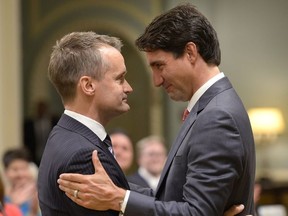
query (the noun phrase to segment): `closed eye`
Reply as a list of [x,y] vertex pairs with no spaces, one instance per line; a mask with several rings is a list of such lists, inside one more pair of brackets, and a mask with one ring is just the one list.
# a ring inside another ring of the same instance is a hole
[[163,63],[155,62],[149,65],[151,66],[151,67],[156,69],[159,70],[163,69],[164,65]]
[[120,75],[116,77],[116,81],[117,81],[121,84],[123,84],[125,80],[126,71],[120,74]]

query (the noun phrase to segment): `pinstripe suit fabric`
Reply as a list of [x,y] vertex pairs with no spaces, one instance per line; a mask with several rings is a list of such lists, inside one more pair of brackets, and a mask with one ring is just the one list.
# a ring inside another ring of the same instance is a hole
[[92,151],[96,149],[98,152],[98,156],[104,168],[112,180],[116,185],[125,189],[130,189],[124,174],[113,156],[109,151],[106,144],[101,141],[91,130],[76,120],[64,114],[63,113],[57,125],[54,127],[49,136],[39,169],[38,184],[40,206],[43,216],[64,216],[69,215],[78,216],[83,215],[87,216],[91,215],[104,216],[117,216],[120,214],[115,211],[95,211],[84,208],[71,201],[58,187],[57,180],[61,173],[69,173],[94,174],[94,168],[92,162]]

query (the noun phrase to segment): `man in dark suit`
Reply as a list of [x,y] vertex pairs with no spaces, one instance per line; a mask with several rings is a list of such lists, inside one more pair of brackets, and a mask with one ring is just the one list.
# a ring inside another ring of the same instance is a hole
[[[43,216],[90,215],[115,215],[119,216],[119,211],[112,210],[102,211],[97,211],[84,208],[71,201],[58,187],[57,180],[61,173],[67,172],[87,174],[91,174],[95,172],[91,158],[93,150],[97,150],[100,159],[105,169],[115,185],[124,189],[130,189],[124,174],[116,161],[113,154],[111,142],[104,128],[111,119],[123,113],[127,112],[130,108],[127,102],[128,94],[132,92],[132,88],[125,79],[126,69],[123,57],[120,52],[122,44],[119,39],[103,35],[99,35],[93,32],[74,32],[63,37],[54,47],[50,60],[48,71],[48,75],[50,80],[53,84],[61,97],[65,110],[59,121],[50,134],[44,151],[39,170],[38,185],[40,206]],[[75,188],[73,194],[76,198],[81,193]]]
[[153,135],[152,136],[148,136],[141,139],[136,143],[136,148],[137,160],[139,167],[137,171],[131,175],[127,176],[127,180],[132,183],[145,187],[149,187],[155,191],[156,190],[167,155],[166,148],[164,142],[164,140],[157,136]]
[[[226,76],[219,69],[221,58],[220,50],[216,32],[206,18],[190,4],[184,4],[176,7],[157,17],[149,24],[144,33],[137,39],[136,44],[140,50],[144,51],[153,73],[152,75],[155,86],[164,88],[170,98],[176,101],[189,101],[187,109],[189,113],[182,125],[175,141],[171,148],[158,185],[155,196],[151,196],[150,191],[131,185],[131,190],[125,190],[116,187],[107,179],[103,178],[103,171],[95,153],[93,157],[97,172],[91,176],[79,176],[67,174],[62,175],[59,182],[63,190],[67,192],[68,196],[76,202],[84,206],[95,209],[120,209],[112,202],[116,200],[122,200],[125,207],[125,216],[162,216],[175,215],[180,216],[195,215],[211,216],[222,215],[233,204],[243,203],[245,208],[239,215],[254,215],[253,191],[255,170],[255,152],[252,132],[248,116],[240,99]],[[83,195],[76,199],[71,196],[71,187],[77,187]],[[84,195],[88,194],[94,191],[94,196],[88,201],[83,201]],[[83,185],[87,178],[93,179],[90,184]],[[106,184],[105,191],[96,192]]]

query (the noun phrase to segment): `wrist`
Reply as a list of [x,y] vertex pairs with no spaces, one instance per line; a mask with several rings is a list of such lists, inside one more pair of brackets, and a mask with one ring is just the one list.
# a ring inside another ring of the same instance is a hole
[[115,210],[121,212],[121,209],[125,198],[126,192],[127,191],[121,188],[118,188],[117,193],[116,191],[115,196],[113,202],[112,201],[113,205],[112,203],[113,206],[111,206],[113,210]]

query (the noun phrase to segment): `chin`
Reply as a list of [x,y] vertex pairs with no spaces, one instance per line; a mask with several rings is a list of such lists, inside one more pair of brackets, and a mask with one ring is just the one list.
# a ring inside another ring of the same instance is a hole
[[120,112],[117,113],[122,114],[126,113],[131,109],[129,108],[125,108],[124,110],[124,108],[118,111]]
[[179,95],[175,95],[169,94],[169,97],[173,100],[179,102],[185,102],[190,100],[189,98],[187,101],[187,99]]
[[174,95],[169,95],[170,99],[171,99],[175,101],[182,101],[180,98]]
[[123,110],[126,112],[130,110],[130,106],[127,104]]

